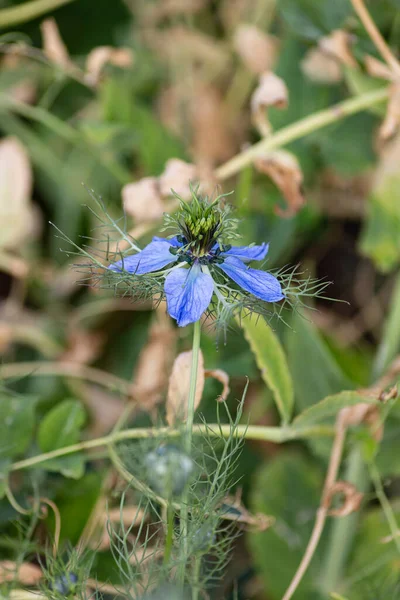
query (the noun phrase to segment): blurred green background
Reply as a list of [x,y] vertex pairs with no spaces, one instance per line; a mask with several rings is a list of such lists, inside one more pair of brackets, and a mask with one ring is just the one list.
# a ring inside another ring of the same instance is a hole
[[[228,176],[218,177],[226,162],[260,140],[251,100],[262,73],[273,70],[287,85],[288,105],[284,108],[266,107],[272,135],[337,104],[384,90],[389,83],[368,68],[366,56],[381,59],[349,0],[114,0],[47,2],[0,2],[0,339],[2,388],[0,402],[0,455],[5,474],[14,460],[108,433],[120,416],[127,393],[138,403],[130,426],[152,425],[163,412],[169,373],[176,353],[191,347],[191,330],[178,330],[160,308],[112,296],[112,291],[92,288],[73,246],[61,238],[52,223],[75,244],[105,250],[96,240],[107,233],[91,210],[99,211],[89,191],[102,198],[108,213],[120,223],[144,246],[160,228],[162,211],[171,209],[173,200],[159,189],[170,158],[189,162],[211,189],[235,190],[230,199],[241,221],[243,243],[270,241],[268,268],[299,264],[301,271],[332,282],[326,293],[332,300],[311,300],[304,318],[295,313],[271,325],[284,350],[294,391],[296,414],[338,392],[370,387],[384,373],[399,351],[400,330],[398,265],[400,261],[400,140],[395,129],[399,113],[392,107],[395,124],[390,139],[381,140],[387,102],[372,101],[346,117],[338,108],[332,123],[312,123],[306,135],[295,132],[285,150],[291,153],[291,168],[283,171],[283,182],[246,161]],[[246,445],[239,466],[244,502],[253,511],[274,515],[276,526],[264,533],[245,532],[235,546],[231,564],[216,596],[280,600],[303,555],[319,502],[331,445],[330,438],[279,445],[251,442]],[[396,544],[380,544],[389,529],[373,487],[367,479],[362,513],[348,522],[339,569],[331,582],[347,599],[400,598],[397,583],[400,556]],[[33,483],[57,504],[61,517],[61,538],[76,544],[110,474],[106,462],[78,454],[35,470],[15,473],[16,498],[24,499]],[[279,422],[273,395],[239,326],[232,324],[225,339],[216,340],[212,328],[205,328],[202,343],[206,367],[223,369],[230,376],[232,408],[241,396],[247,376],[250,380],[244,415],[250,424],[275,425]],[[398,505],[400,464],[399,409],[392,407],[375,461],[394,511]],[[332,554],[333,518],[295,599],[327,598],[323,580]],[[399,53],[400,23],[398,0],[368,2],[371,16],[396,57]],[[15,557],[18,549],[12,521],[17,515],[5,497],[0,502],[1,552],[4,558]],[[201,407],[207,421],[215,422],[219,383],[209,379]],[[125,186],[151,176],[160,207],[136,189],[123,204]],[[119,581],[109,550],[98,552],[95,563],[103,581]],[[351,469],[351,454],[364,435],[358,430],[348,444],[343,469]],[[320,43],[342,31],[342,45]],[[68,415],[72,421],[71,428],[58,436]],[[175,185],[185,185],[184,176],[178,173]]]

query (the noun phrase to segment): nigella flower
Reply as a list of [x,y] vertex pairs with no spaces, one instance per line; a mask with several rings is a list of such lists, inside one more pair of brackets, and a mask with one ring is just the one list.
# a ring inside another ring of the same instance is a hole
[[285,298],[279,280],[271,273],[248,267],[249,262],[263,260],[268,252],[268,244],[244,246],[234,246],[229,243],[229,238],[236,237],[236,220],[231,218],[229,210],[220,205],[220,197],[211,203],[205,198],[199,196],[196,190],[192,189],[193,200],[189,205],[181,199],[181,208],[175,216],[167,216],[167,226],[174,226],[179,234],[169,239],[156,237],[141,251],[134,255],[128,256],[110,265],[109,269],[117,273],[126,272],[137,278],[150,274],[163,278],[168,313],[176,320],[179,326],[185,326],[198,320],[208,309],[214,297],[220,306],[230,309],[241,304],[243,299],[251,297],[269,303],[277,302]]

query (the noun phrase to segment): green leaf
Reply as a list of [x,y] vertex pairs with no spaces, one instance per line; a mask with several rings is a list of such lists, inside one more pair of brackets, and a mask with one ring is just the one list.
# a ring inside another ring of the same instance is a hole
[[[311,462],[298,455],[281,453],[258,472],[254,480],[250,497],[250,508],[254,513],[261,512],[276,518],[275,524],[267,531],[248,534],[248,542],[256,567],[263,579],[266,595],[272,600],[281,600],[283,595],[299,565],[309,540],[320,498],[322,486],[322,474]],[[321,597],[314,587],[313,582],[318,581],[323,543],[322,539],[309,568],[295,594],[296,600],[315,600]]]
[[[333,169],[341,175],[350,177],[367,170],[374,165],[375,157],[373,146],[373,136],[379,121],[375,115],[365,112],[347,117],[349,118],[339,120],[335,123],[312,134],[308,138],[308,142],[318,149],[320,155],[326,167]],[[345,147],[347,152],[342,152]]]
[[245,337],[249,344],[254,355],[262,377],[267,386],[272,390],[275,402],[282,419],[284,423],[289,422],[292,413],[294,400],[293,384],[289,371],[285,355],[278,338],[267,323],[261,318],[258,319],[246,317],[240,320],[240,324],[244,332]]
[[343,391],[341,393],[327,397],[316,404],[304,410],[301,414],[297,416],[293,422],[293,426],[303,427],[313,425],[336,416],[339,411],[343,408],[361,403],[380,405],[378,401],[354,391]]
[[293,379],[296,383],[295,389],[296,405],[302,411],[326,397],[340,392],[344,389],[352,389],[352,383],[341,370],[313,324],[300,315],[294,315],[292,322],[292,329],[287,330],[286,337],[289,367]]
[[[78,481],[66,481],[62,487],[59,487],[55,502],[59,510],[61,519],[61,542],[68,540],[69,545],[77,543],[88,520],[101,491],[102,474],[93,472],[85,474],[83,478]],[[54,523],[54,518],[51,510],[49,513],[49,520]]]
[[346,0],[335,0],[335,2],[325,2],[318,0],[280,0],[277,5],[281,17],[294,35],[300,37],[316,40],[335,29],[342,27],[346,18],[352,13],[350,2]]
[[5,495],[5,494],[7,483],[9,468],[11,464],[11,459],[9,458],[3,458],[5,459],[0,459],[0,499],[2,499]]
[[[368,598],[380,598],[389,600],[398,598],[398,567],[399,553],[395,543],[382,543],[382,539],[391,535],[391,531],[383,511],[379,509],[371,510],[364,517],[360,524],[351,557],[351,561],[347,568],[346,579],[350,582],[342,591],[353,600],[364,600]],[[397,508],[395,516],[399,520],[400,514]]]
[[374,189],[369,199],[368,212],[361,238],[361,249],[363,253],[373,260],[377,268],[384,272],[388,272],[397,266],[400,261],[400,178],[398,166],[400,155],[400,141],[395,139],[387,149],[376,172]]
[[47,452],[67,446],[76,443],[79,439],[81,427],[85,424],[86,414],[82,403],[76,400],[65,400],[50,410],[41,422],[38,433],[38,442],[42,452]]
[[[48,452],[74,444],[79,441],[80,431],[86,420],[86,414],[83,406],[79,401],[73,400],[66,400],[53,408],[44,418],[41,423],[38,434],[38,443],[42,452]],[[84,460],[82,455],[75,454],[70,456],[62,457],[50,460],[43,463],[43,467],[47,470],[60,472],[67,477],[71,477],[77,479],[83,475],[84,469]]]
[[395,357],[399,351],[400,345],[400,275],[397,275],[396,283],[393,291],[388,314],[385,320],[382,337],[376,354],[373,371],[373,382],[382,375],[389,364]]
[[34,419],[35,409],[37,399],[30,397],[22,397],[7,395],[3,393],[0,396],[0,457],[12,457],[23,454],[29,445],[32,437],[35,423]]

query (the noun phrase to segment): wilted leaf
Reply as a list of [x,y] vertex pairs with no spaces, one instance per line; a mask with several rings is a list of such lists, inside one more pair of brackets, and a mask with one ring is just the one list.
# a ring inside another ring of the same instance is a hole
[[164,171],[159,178],[160,191],[162,196],[169,196],[172,194],[171,189],[173,191],[184,199],[188,200],[191,196],[189,185],[189,182],[195,182],[197,178],[197,171],[195,165],[187,163],[181,159],[172,158],[167,161]]
[[163,0],[163,2],[145,4],[141,9],[141,17],[147,25],[153,25],[166,18],[173,18],[179,15],[192,15],[200,11],[210,0]]
[[391,69],[387,65],[387,64],[381,61],[370,55],[366,55],[364,59],[364,63],[368,74],[373,77],[385,79],[388,81],[392,81],[393,75]]
[[229,121],[223,96],[214,86],[199,84],[195,88],[190,103],[190,110],[192,130],[192,154],[197,165],[209,165],[210,169],[218,163],[228,159],[234,153],[235,147],[235,143],[229,125]]
[[148,341],[140,354],[135,373],[134,381],[132,387],[132,394],[135,400],[144,410],[151,411],[160,402],[167,383],[169,370],[174,354],[174,350],[176,339],[176,333],[171,324],[170,320],[164,312],[158,311],[156,319],[150,327]]
[[17,581],[26,586],[33,586],[38,584],[42,576],[42,571],[38,566],[26,562],[18,563],[8,560],[0,561],[0,583]]
[[1,224],[0,247],[9,249],[17,247],[34,231],[35,220],[30,201],[32,186],[32,172],[30,162],[24,146],[15,138],[10,137],[3,139],[0,143],[0,220]]
[[75,66],[71,60],[67,48],[62,39],[56,22],[54,18],[48,18],[41,23],[41,29],[44,53],[51,62],[65,68],[75,68]]
[[293,408],[294,396],[293,385],[284,353],[279,340],[265,320],[245,317],[240,319],[240,324],[244,332],[245,337],[249,344],[261,373],[263,379],[267,386],[272,390],[277,408],[284,422],[289,422]]
[[364,494],[358,491],[356,487],[353,484],[346,481],[336,481],[328,491],[327,502],[331,503],[334,496],[341,494],[343,498],[342,504],[337,508],[333,508],[329,510],[329,516],[343,517],[359,510]]
[[147,177],[135,182],[125,185],[122,189],[123,208],[128,215],[132,216],[136,223],[150,222],[160,219],[166,209],[160,194],[158,182],[155,177]]
[[104,336],[98,332],[92,332],[75,328],[71,328],[68,335],[68,345],[66,350],[60,358],[61,361],[66,362],[71,362],[83,364],[87,364],[93,362],[99,355],[102,349],[104,342]]
[[122,68],[128,68],[132,66],[134,61],[133,51],[129,48],[117,48],[110,46],[101,46],[93,49],[88,55],[86,61],[86,79],[90,84],[95,85],[98,83],[103,69],[106,64],[110,64]]
[[258,170],[268,175],[279,189],[287,202],[288,208],[284,211],[278,208],[275,210],[282,216],[292,216],[298,212],[305,202],[302,185],[303,183],[303,175],[299,163],[294,155],[284,150],[277,150],[263,155],[256,159],[255,165]]
[[265,33],[255,25],[249,24],[241,24],[236,30],[234,34],[233,43],[235,49],[246,67],[254,74],[260,75],[264,72],[272,70],[276,62],[278,51],[278,41],[275,37]]
[[300,64],[303,72],[310,80],[317,83],[330,84],[335,84],[342,80],[343,76],[341,66],[337,60],[323,51],[318,47],[314,47],[307,52]]
[[327,36],[322,37],[319,41],[318,44],[321,50],[327,54],[337,59],[340,63],[349,67],[356,67],[357,63],[351,51],[351,36],[348,32],[338,29],[333,31]]
[[230,392],[229,381],[229,375],[224,371],[220,369],[214,369],[212,370],[205,370],[205,377],[208,378],[210,377],[215,379],[220,382],[223,386],[223,390],[218,399],[222,402],[226,400]]
[[[166,407],[166,418],[167,422],[171,427],[175,424],[177,420],[186,421],[188,408],[188,400],[190,385],[192,358],[192,351],[180,353],[175,360],[170,378],[169,383]],[[195,410],[199,405],[201,400],[204,387],[204,361],[202,353],[200,349],[199,356],[197,374],[195,400]]]
[[267,108],[274,107],[282,109],[287,107],[288,103],[288,91],[285,82],[279,77],[272,72],[266,72],[260,76],[259,85],[253,93],[251,100],[252,121],[255,127],[259,130],[262,135],[269,135],[271,128],[267,115]]
[[196,71],[200,78],[204,75],[204,79],[210,80],[210,75],[222,73],[227,69],[230,59],[230,55],[224,44],[218,41],[211,36],[189,27],[177,25],[163,30],[158,29],[154,31],[146,33],[146,41],[159,55],[160,59],[176,67],[177,72],[182,72],[183,67]]

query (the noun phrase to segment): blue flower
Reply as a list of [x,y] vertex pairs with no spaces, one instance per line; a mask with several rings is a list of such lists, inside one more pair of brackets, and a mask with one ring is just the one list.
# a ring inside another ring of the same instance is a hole
[[133,275],[141,275],[158,272],[165,278],[164,289],[166,297],[168,313],[176,320],[179,326],[184,326],[197,321],[208,308],[215,292],[221,303],[226,301],[225,285],[220,283],[228,278],[234,281],[240,289],[259,299],[269,303],[281,301],[284,297],[280,283],[272,274],[248,267],[246,262],[263,260],[268,252],[268,244],[245,246],[222,245],[211,238],[200,246],[188,240],[188,236],[179,235],[171,239],[155,237],[141,252],[127,257],[109,266],[113,272],[127,272]]

